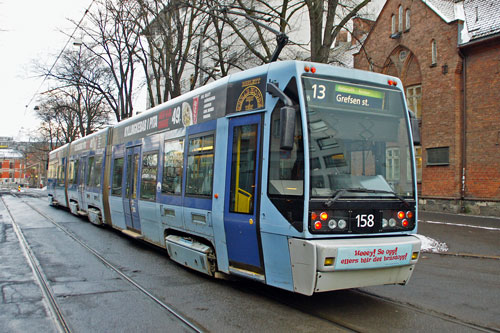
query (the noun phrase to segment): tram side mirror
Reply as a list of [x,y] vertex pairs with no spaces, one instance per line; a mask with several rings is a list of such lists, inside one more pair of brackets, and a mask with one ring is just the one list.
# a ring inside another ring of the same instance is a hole
[[283,106],[280,110],[280,150],[291,150],[293,149],[295,129],[295,124],[296,112],[294,107],[288,106]]
[[409,110],[408,110],[410,118],[410,122],[414,145],[420,145],[421,143],[421,138],[419,125],[419,121],[416,117],[415,113],[413,111]]
[[292,100],[279,88],[277,84],[273,82],[269,82],[267,85],[267,90],[271,95],[271,96],[279,98],[285,105],[280,109],[280,150],[292,150],[294,141],[295,127],[296,109],[294,108]]

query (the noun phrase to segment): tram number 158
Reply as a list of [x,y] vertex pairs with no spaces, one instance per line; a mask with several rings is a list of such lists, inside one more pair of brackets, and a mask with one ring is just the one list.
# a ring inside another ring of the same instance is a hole
[[374,226],[375,222],[375,218],[374,214],[358,214],[357,216],[356,214],[357,227],[360,228],[364,228],[366,227],[371,228]]

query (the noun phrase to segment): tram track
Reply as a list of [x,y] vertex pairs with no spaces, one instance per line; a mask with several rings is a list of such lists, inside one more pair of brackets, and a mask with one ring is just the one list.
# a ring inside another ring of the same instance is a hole
[[[26,205],[41,216],[48,221],[98,259],[102,263],[117,274],[122,279],[131,285],[149,299],[183,323],[189,330],[196,332],[204,332],[204,330],[173,307],[165,303],[108,260],[96,250],[91,247],[61,225],[49,216],[41,211],[25,200],[20,200]],[[47,278],[44,273],[34,253],[31,249],[12,213],[3,197],[1,197],[3,203],[7,210],[12,221],[12,224],[21,244],[23,250],[27,255],[29,263],[33,270],[36,279],[49,306],[51,312],[60,331],[63,332],[71,332],[70,328],[58,303],[55,295],[51,288]],[[12,194],[15,198],[19,196]]]
[[[500,330],[493,328],[484,326],[464,320],[446,313],[407,302],[403,302],[387,297],[383,296],[361,289],[351,289],[347,292],[356,294],[360,297],[367,297],[374,300],[395,306],[399,309],[404,308],[410,311],[416,312],[458,325],[463,328],[470,329],[481,332],[498,333]],[[338,328],[347,332],[357,332],[357,333],[373,331],[373,327],[368,328],[364,328],[358,323],[356,324],[340,317],[327,315],[323,312],[316,311],[317,307],[310,308],[297,301],[293,296],[289,298],[283,296],[282,292],[275,293],[268,290],[264,292],[259,288],[250,286],[246,286],[246,288],[265,297],[272,299],[279,303],[328,322]],[[375,329],[374,331],[379,331]]]
[[407,302],[402,302],[397,300],[360,289],[353,289],[352,292],[367,296],[381,301],[395,305],[399,307],[404,307],[411,310],[450,322],[460,325],[460,326],[469,328],[484,332],[500,332],[500,330],[480,325],[467,321],[461,319],[443,312],[438,311]]
[[[371,330],[350,319],[336,313],[334,308],[330,311],[318,311],[318,308],[306,306],[300,302],[305,298],[273,288],[262,287],[262,285],[250,283],[248,286],[244,281],[244,288],[262,296],[262,297],[271,299],[275,302],[300,311],[313,317],[323,320],[339,330],[349,332],[367,332]],[[358,295],[359,298],[355,299],[354,303],[366,303],[366,300],[373,300],[382,304],[386,304],[396,309],[405,309],[410,312],[420,313],[425,316],[432,317],[461,327],[465,330],[473,330],[483,332],[500,332],[498,329],[474,323],[469,320],[460,318],[441,311],[408,302],[395,299],[381,295],[362,289],[352,289],[345,292],[351,295]],[[85,243],[81,242],[73,233],[67,230],[60,224],[28,202],[23,200],[23,203],[27,205],[72,238],[89,251],[101,261],[101,257],[106,261],[99,253],[91,248],[87,248]],[[129,277],[119,269],[110,264],[110,266],[103,262],[107,266],[118,274],[124,279],[149,297],[155,297],[145,289],[139,285],[132,279],[128,280]],[[482,259],[497,259],[481,255],[477,255],[473,258]],[[198,332],[202,330],[191,328]],[[312,296],[311,300],[316,297]]]
[[47,303],[46,303],[57,327],[60,332],[71,332],[70,328],[64,317],[63,313],[58,303],[55,295],[34,253],[28,243],[22,231],[9,207],[2,196],[1,199],[9,215],[13,229],[18,239],[23,252],[33,273],[36,282],[39,286],[43,296]]

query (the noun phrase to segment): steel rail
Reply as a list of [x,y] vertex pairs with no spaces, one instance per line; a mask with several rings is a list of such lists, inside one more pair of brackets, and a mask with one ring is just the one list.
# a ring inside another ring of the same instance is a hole
[[119,269],[106,259],[98,252],[79,239],[73,234],[63,227],[53,219],[29,203],[23,200],[23,202],[32,209],[50,222],[91,253],[105,265],[116,273],[123,279],[132,285],[153,301],[178,319],[188,327],[194,331],[200,333],[204,331],[181,314],[172,307],[163,302]]
[[36,257],[23,234],[11,211],[5,201],[3,197],[1,197],[3,203],[10,217],[14,231],[18,239],[24,254],[33,272],[36,281],[40,287],[43,296],[47,301],[49,309],[60,332],[71,332],[68,324],[65,319],[61,309],[57,302],[56,298],[41,267],[40,266]]
[[457,317],[441,312],[420,306],[410,303],[398,301],[391,298],[378,295],[374,293],[359,289],[353,289],[352,291],[356,293],[368,296],[379,300],[399,306],[404,307],[425,314],[451,322],[458,324],[462,326],[475,329],[479,331],[486,332],[500,332],[498,329],[488,327],[477,324],[471,322],[465,321]]

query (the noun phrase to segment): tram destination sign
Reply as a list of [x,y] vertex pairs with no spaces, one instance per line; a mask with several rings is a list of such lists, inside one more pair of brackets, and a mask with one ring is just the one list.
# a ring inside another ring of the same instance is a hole
[[327,107],[356,110],[376,111],[384,110],[385,105],[385,92],[379,89],[324,79],[316,78],[304,78],[304,84],[308,105],[312,106]]

